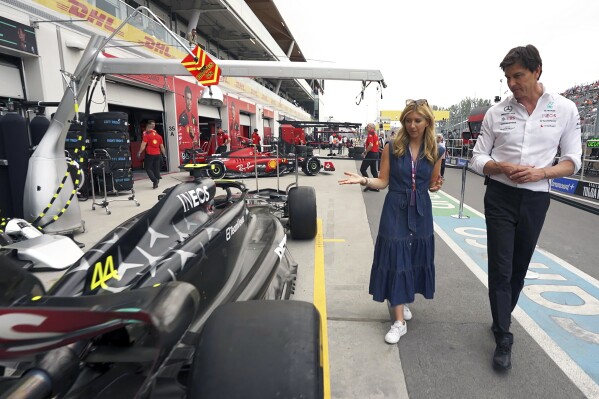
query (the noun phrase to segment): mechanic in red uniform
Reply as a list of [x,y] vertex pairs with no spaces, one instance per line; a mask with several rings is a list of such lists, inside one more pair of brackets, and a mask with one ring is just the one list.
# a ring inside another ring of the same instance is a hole
[[217,146],[216,153],[222,153],[227,151],[227,146],[230,142],[230,138],[228,134],[223,131],[223,129],[219,127],[217,131]]
[[142,143],[137,154],[138,158],[141,158],[141,153],[145,151],[144,166],[148,176],[153,183],[153,189],[157,188],[160,177],[161,154],[166,158],[166,153],[162,137],[154,130],[155,124],[155,120],[148,120],[145,133],[144,132]]
[[[369,166],[373,178],[378,178],[377,166],[379,155],[379,141],[376,132],[374,123],[369,123],[366,128],[368,135],[365,143],[364,158],[361,165],[360,170],[363,177],[368,177],[367,170]],[[366,186],[363,191],[377,191],[378,193],[379,189],[371,189]]]
[[261,138],[259,134],[258,135],[258,130],[256,127],[253,131],[252,136],[252,142],[258,152],[261,152]]

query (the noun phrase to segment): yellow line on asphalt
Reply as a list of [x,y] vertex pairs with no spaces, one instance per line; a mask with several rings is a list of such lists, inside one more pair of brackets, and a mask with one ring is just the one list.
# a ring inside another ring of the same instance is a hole
[[345,242],[345,239],[323,239],[324,242]]
[[320,314],[321,320],[321,329],[320,340],[321,352],[321,364],[323,371],[323,390],[325,399],[330,399],[330,374],[329,365],[327,315],[325,284],[324,257],[324,242],[322,228],[322,219],[317,219],[317,234],[315,240],[314,278],[314,304]]

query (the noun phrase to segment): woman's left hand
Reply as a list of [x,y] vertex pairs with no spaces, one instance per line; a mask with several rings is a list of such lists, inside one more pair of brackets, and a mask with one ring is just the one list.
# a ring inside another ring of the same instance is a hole
[[439,175],[436,180],[429,188],[429,191],[434,192],[439,191],[443,185],[444,179],[443,177]]
[[338,182],[340,185],[345,184],[360,184],[364,183],[365,178],[362,176],[355,173],[349,172],[344,172],[345,175],[348,176],[346,179],[340,180]]

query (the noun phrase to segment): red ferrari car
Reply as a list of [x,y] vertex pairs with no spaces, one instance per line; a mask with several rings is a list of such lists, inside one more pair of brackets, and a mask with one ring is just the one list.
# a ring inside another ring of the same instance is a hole
[[[206,162],[214,165],[209,171],[210,176],[215,179],[219,179],[224,177],[231,178],[237,178],[255,176],[256,170],[259,176],[277,176],[277,164],[279,175],[284,174],[294,171],[296,166],[296,156],[293,154],[282,155],[278,154],[276,150],[271,152],[258,152],[251,148],[243,148],[237,150],[213,155],[206,158]],[[317,156],[309,156],[307,157],[297,157],[297,165],[305,174],[310,176],[318,174],[321,170],[330,171],[335,171],[333,163],[329,161],[322,162]]]

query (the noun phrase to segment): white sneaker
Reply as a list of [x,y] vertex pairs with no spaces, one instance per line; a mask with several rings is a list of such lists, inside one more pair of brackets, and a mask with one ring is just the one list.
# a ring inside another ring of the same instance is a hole
[[407,304],[404,304],[403,313],[404,317],[404,321],[405,319],[407,321],[412,319],[412,313]]
[[389,331],[385,336],[385,341],[389,344],[395,344],[399,342],[401,336],[405,335],[407,332],[407,325],[406,321],[402,322],[398,320],[394,322]]

